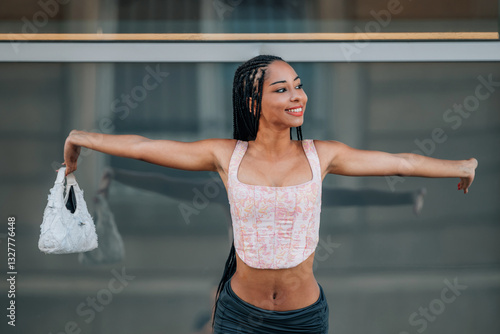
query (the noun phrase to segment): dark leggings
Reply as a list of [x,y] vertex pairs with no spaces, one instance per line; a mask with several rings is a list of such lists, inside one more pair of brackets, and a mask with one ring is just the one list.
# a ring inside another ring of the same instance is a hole
[[288,311],[275,311],[262,309],[248,303],[239,298],[230,287],[230,279],[225,285],[219,297],[215,316],[214,329],[214,334],[253,334],[294,333],[328,334],[328,328],[329,308],[322,287],[318,284],[320,288],[320,295],[317,301],[313,304],[304,308]]

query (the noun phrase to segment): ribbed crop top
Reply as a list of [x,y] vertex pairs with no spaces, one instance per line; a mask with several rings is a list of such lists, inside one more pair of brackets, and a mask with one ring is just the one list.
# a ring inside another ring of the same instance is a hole
[[315,251],[319,238],[320,213],[321,209],[321,171],[318,155],[312,140],[303,140],[302,145],[310,165],[313,177],[310,181],[297,185],[281,187],[275,187],[245,184],[239,181],[237,176],[239,167],[243,157],[248,147],[248,142],[238,140],[230,161],[228,175],[228,195],[232,220],[235,249],[238,255],[248,266],[263,269],[279,269],[295,267],[304,261]]

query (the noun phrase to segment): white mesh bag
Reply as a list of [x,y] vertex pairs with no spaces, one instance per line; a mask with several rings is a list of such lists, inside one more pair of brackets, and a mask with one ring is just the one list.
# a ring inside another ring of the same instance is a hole
[[[42,252],[50,254],[61,254],[85,252],[95,249],[98,245],[94,222],[88,211],[83,195],[83,190],[81,190],[73,174],[69,174],[65,179],[65,167],[60,167],[55,183],[48,196],[48,202],[43,215],[43,221],[40,227],[40,236],[38,246]],[[66,178],[66,187],[63,184]],[[64,194],[65,187],[67,192]]]

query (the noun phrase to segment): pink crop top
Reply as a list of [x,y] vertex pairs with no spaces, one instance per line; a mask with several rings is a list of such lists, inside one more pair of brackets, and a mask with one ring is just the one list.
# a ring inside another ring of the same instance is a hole
[[251,267],[263,269],[279,269],[295,267],[308,258],[315,250],[318,243],[321,205],[321,172],[319,160],[313,140],[303,140],[302,145],[312,171],[312,180],[302,184],[283,187],[274,187],[246,184],[239,181],[237,175],[240,164],[248,146],[248,142],[238,140],[229,165],[228,186],[228,195],[232,219],[235,250],[240,258]]

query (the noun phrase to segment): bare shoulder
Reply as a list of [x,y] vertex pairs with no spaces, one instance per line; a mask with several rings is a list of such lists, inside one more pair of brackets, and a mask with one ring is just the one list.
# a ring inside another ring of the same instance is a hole
[[314,140],[314,144],[320,158],[323,158],[327,160],[330,160],[334,158],[336,154],[344,150],[349,148],[347,145],[341,142],[333,140]]
[[314,144],[319,158],[323,176],[329,173],[332,167],[334,160],[338,157],[340,153],[344,152],[350,148],[350,147],[343,143],[338,141],[332,140],[314,140]]

